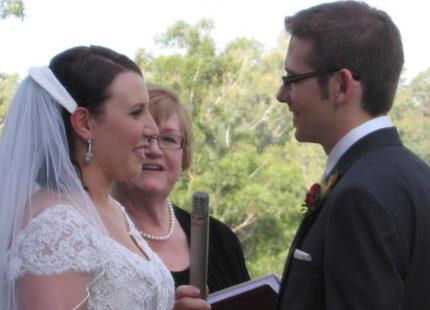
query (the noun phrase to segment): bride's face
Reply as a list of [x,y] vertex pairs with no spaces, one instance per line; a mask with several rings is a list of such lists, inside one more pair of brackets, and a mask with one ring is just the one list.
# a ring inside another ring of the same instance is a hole
[[153,135],[158,133],[158,129],[148,109],[148,94],[146,86],[142,77],[134,72],[129,71],[118,74],[108,89],[108,98],[104,103],[103,113],[98,116],[94,116],[93,127],[92,129],[94,144],[93,150],[94,156],[92,164],[99,166],[102,169],[109,180],[125,180],[138,175],[141,171],[141,166],[145,156],[143,147],[145,146],[144,135]]

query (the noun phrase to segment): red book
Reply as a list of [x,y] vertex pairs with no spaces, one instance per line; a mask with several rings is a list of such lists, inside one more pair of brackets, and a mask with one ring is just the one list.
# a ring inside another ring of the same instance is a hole
[[208,303],[212,305],[212,310],[236,310],[261,309],[268,310],[275,309],[280,285],[280,278],[275,274],[272,273],[267,275],[241,283],[237,285],[216,292],[208,296]]

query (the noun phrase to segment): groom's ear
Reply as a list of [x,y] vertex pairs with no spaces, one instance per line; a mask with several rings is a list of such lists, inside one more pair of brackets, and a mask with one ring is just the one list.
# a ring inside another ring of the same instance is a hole
[[340,104],[354,100],[354,101],[359,98],[356,98],[361,92],[360,90],[361,86],[360,82],[353,78],[353,73],[349,69],[343,68],[333,77],[336,79],[335,95],[336,101],[339,105]]
[[92,125],[91,127],[92,121],[91,113],[87,108],[83,107],[77,107],[77,109],[71,114],[70,119],[71,124],[75,133],[81,138],[86,141],[92,138]]

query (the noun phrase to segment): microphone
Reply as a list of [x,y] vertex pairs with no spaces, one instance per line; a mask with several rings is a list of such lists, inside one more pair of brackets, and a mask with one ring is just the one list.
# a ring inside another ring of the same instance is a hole
[[190,284],[200,289],[200,297],[207,301],[207,276],[208,254],[209,221],[209,195],[205,192],[195,192],[193,195],[193,201],[191,215],[191,230],[190,261]]

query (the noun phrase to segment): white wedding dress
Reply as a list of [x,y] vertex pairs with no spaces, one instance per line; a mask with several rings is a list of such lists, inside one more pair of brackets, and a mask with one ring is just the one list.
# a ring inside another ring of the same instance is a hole
[[16,242],[9,252],[9,279],[17,279],[28,274],[42,276],[57,275],[66,272],[82,272],[92,275],[92,280],[87,289],[88,295],[82,301],[88,310],[109,309],[146,309],[169,310],[173,308],[174,298],[174,283],[169,271],[140,235],[122,207],[123,212],[129,227],[129,232],[143,252],[148,256],[147,260],[136,254],[112,239],[96,230],[76,208],[66,204],[58,204],[47,209],[31,220],[25,228],[20,232]]

